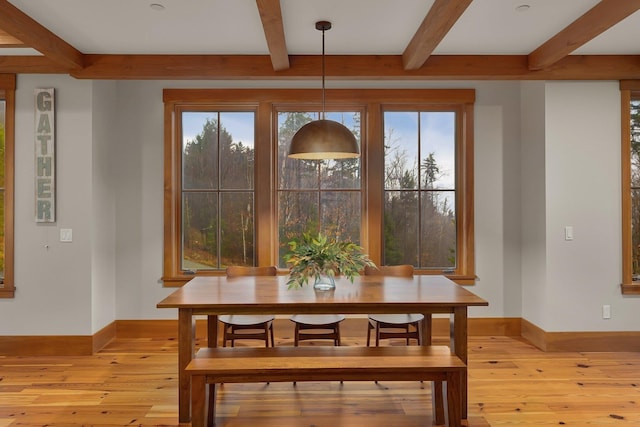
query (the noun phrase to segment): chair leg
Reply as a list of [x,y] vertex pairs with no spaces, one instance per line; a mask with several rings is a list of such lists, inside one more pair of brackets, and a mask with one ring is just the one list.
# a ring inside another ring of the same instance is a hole
[[334,343],[337,346],[341,346],[341,340],[340,329],[339,324],[335,324],[334,327],[334,332],[336,336],[336,339]]
[[369,347],[370,345],[371,335],[371,331],[373,328],[373,326],[371,324],[371,320],[368,320],[367,335],[367,339],[366,346]]
[[274,332],[273,327],[273,323],[269,323],[269,328],[271,340],[271,346],[274,347],[275,347]]
[[299,343],[299,336],[298,338],[299,332],[299,325],[297,324],[295,325],[294,338],[294,346],[297,347]]
[[235,338],[234,340],[235,332],[236,332],[233,325],[229,325],[231,326],[228,326],[228,334],[227,338],[230,342],[230,346],[233,347],[235,347]]
[[[273,336],[273,332],[272,323],[266,323],[265,326],[265,345],[268,349],[269,345],[269,331],[271,335],[272,347],[275,347]],[[265,384],[270,385],[270,381]]]
[[[375,330],[376,342],[376,348],[379,344],[379,324],[380,323],[376,322]],[[374,331],[374,327],[371,323],[371,321],[369,321],[368,335],[367,340],[367,346],[369,346],[370,342],[370,334],[373,329]],[[375,384],[379,384],[377,380],[374,380]]]
[[268,348],[269,346],[269,323],[265,323],[263,326],[264,331],[264,335],[265,347]]

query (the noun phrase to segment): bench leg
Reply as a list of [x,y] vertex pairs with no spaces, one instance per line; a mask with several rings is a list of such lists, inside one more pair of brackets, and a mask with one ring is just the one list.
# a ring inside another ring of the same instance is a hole
[[207,399],[206,392],[205,376],[201,375],[193,375],[191,378],[191,398],[192,414],[191,419],[192,423],[192,427],[205,427],[205,411]]
[[206,422],[207,427],[213,427],[215,424],[215,409],[216,401],[217,395],[216,397],[217,384],[215,383],[207,384],[208,397],[206,398],[207,404],[207,424]]
[[446,422],[445,417],[445,404],[444,397],[443,382],[439,381],[431,381],[432,395],[432,405],[433,423],[438,426],[445,425]]
[[458,372],[447,373],[447,381],[445,386],[446,390],[447,423],[446,425],[450,427],[461,427],[462,423],[462,390],[461,386],[462,382],[462,374]]

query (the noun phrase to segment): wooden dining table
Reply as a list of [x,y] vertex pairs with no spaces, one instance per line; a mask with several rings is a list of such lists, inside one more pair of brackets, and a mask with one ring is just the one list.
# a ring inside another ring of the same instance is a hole
[[[217,276],[197,276],[158,303],[157,308],[178,308],[178,330],[179,422],[186,423],[191,420],[190,397],[191,389],[190,378],[185,372],[185,368],[195,355],[195,316],[207,315],[208,322],[207,335],[208,345],[214,348],[217,344],[217,316],[224,314],[340,314],[421,313],[425,315],[423,326],[423,345],[431,345],[431,320],[433,314],[448,314],[450,321],[450,349],[466,364],[468,360],[467,340],[468,306],[487,306],[488,302],[444,276],[416,275],[412,277],[357,276],[353,283],[343,277],[336,279],[336,289],[331,291],[315,291],[312,285],[291,289],[287,285],[288,276],[235,277]],[[467,419],[467,376],[463,380],[462,395],[463,419]]]

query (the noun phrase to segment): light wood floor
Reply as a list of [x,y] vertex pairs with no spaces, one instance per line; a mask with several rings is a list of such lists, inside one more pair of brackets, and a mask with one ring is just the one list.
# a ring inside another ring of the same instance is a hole
[[[0,357],[0,426],[177,426],[177,341],[173,339],[117,339],[95,356],[79,357]],[[512,425],[523,426],[640,426],[640,353],[544,353],[520,339],[504,337],[471,337],[469,341],[470,355],[469,382],[469,425],[475,427]],[[331,383],[298,383],[295,387],[289,383],[223,385],[220,392],[218,426],[299,427],[347,427],[430,426],[430,385],[417,382],[361,383]],[[345,339],[347,345],[361,345],[358,341]]]

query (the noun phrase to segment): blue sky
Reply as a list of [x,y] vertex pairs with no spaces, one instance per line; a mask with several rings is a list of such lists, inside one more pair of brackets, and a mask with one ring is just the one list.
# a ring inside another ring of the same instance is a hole
[[[241,142],[246,146],[254,147],[254,142],[255,135],[253,123],[254,119],[254,112],[225,112],[221,114],[221,124],[232,136],[234,142]],[[213,112],[187,112],[183,114],[182,124],[183,128],[183,147],[186,142],[194,139],[196,135],[200,134],[207,119],[217,119],[217,114]]]
[[433,152],[440,171],[440,178],[437,182],[437,186],[443,188],[454,188],[455,182],[455,112],[404,112],[396,111],[385,113],[385,135],[390,136],[391,141],[385,141],[394,149],[403,151],[411,168],[418,164],[418,114],[420,114],[420,126],[421,162],[427,157],[429,153]]
[[[434,153],[440,172],[440,177],[437,183],[438,187],[445,188],[455,188],[455,154],[454,150],[455,128],[455,112],[386,112],[385,133],[391,135],[391,145],[397,149],[404,151],[409,166],[413,167],[426,158],[430,151]],[[241,142],[245,145],[253,147],[254,141],[253,112],[227,112],[221,113],[221,123],[233,137],[234,142]],[[216,112],[185,112],[183,116],[183,144],[194,139],[197,134],[201,133],[206,120],[216,118]],[[344,118],[338,113],[327,112],[327,118],[332,120],[343,121],[345,117],[349,119],[353,113],[347,113]],[[418,130],[418,114],[420,114],[421,140],[421,159],[417,160],[418,148],[417,136]],[[353,123],[345,123],[349,128]]]

